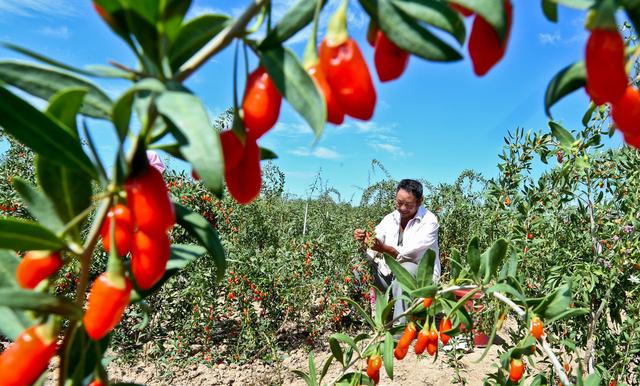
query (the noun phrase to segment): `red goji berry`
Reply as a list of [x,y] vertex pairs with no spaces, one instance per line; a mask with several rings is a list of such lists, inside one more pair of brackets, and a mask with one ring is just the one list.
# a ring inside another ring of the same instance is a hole
[[408,352],[408,347],[404,347],[396,346],[396,348],[394,350],[394,356],[397,360],[401,360],[405,358],[405,357]]
[[635,137],[640,135],[640,94],[636,89],[631,86],[628,86],[621,97],[616,100],[612,105],[612,118],[615,124],[623,133],[625,137]]
[[225,171],[225,180],[230,194],[239,204],[246,204],[251,202],[259,195],[261,186],[261,181],[260,150],[254,138],[247,136],[242,155],[237,165]]
[[375,381],[376,385],[379,381],[379,372],[382,365],[382,359],[380,355],[376,354],[369,357],[367,363],[367,375]]
[[63,262],[59,252],[43,251],[28,251],[21,260],[16,271],[16,279],[18,283],[22,288],[31,289],[35,288],[40,282],[58,271],[63,266]]
[[374,62],[378,76],[381,82],[387,82],[399,78],[408,66],[409,58],[410,56],[408,52],[400,48],[381,31],[379,30],[377,35],[374,52]]
[[325,37],[320,46],[320,64],[333,93],[336,97],[345,114],[361,120],[369,120],[373,115],[376,102],[376,94],[368,68],[360,50],[356,42],[350,38],[339,44],[332,46]]
[[443,318],[440,322],[439,328],[440,332],[440,337],[442,341],[443,345],[447,345],[448,341],[450,340],[450,336],[444,333],[452,329],[452,321],[446,318]]
[[423,353],[429,341],[430,337],[429,331],[425,328],[423,328],[418,334],[417,340],[414,349],[416,355],[419,355]]
[[423,306],[425,309],[430,307],[433,301],[433,298],[424,298],[423,301]]
[[24,330],[16,339],[0,356],[0,373],[2,377],[0,380],[0,385],[5,386],[19,386],[30,385],[36,381],[47,368],[49,362],[55,354],[57,349],[56,333],[47,325],[35,325]]
[[522,377],[524,373],[524,363],[519,359],[512,359],[510,365],[509,379],[513,382],[518,382]]
[[432,356],[435,355],[438,349],[438,334],[437,330],[434,328],[429,331],[429,339],[427,342],[427,350],[428,354]]
[[88,298],[86,311],[83,319],[83,323],[89,337],[94,340],[100,340],[112,330],[120,321],[129,301],[132,285],[130,281],[125,277],[121,275],[111,275],[108,273],[103,273],[97,278],[93,284]]
[[109,234],[112,219],[115,219],[115,229],[116,249],[119,256],[125,256],[130,250],[133,237],[134,227],[134,222],[131,212],[127,206],[120,204],[115,204],[109,211],[106,218],[101,227],[100,232],[104,248],[108,252],[110,251],[111,237]]
[[504,5],[507,18],[507,29],[505,38],[502,42],[492,25],[479,15],[477,15],[474,21],[468,43],[470,56],[475,74],[479,76],[483,76],[495,65],[501,60],[505,53],[510,33],[512,22],[512,6],[510,0],[505,0]]
[[398,347],[403,348],[408,348],[414,339],[416,335],[416,328],[414,323],[410,322],[406,327],[403,334],[398,343]]
[[148,232],[158,233],[163,232],[171,228],[175,223],[175,210],[170,198],[167,187],[161,173],[155,168],[147,164],[147,168],[142,174],[131,177],[129,177],[125,184],[127,195],[128,206],[138,229]]
[[624,94],[628,81],[625,69],[624,41],[619,32],[615,30],[599,29],[593,29],[587,42],[585,55],[586,77],[587,84],[586,88],[587,92],[593,101],[599,105],[609,102],[613,103]]
[[259,67],[248,76],[242,107],[244,124],[250,134],[254,139],[258,139],[274,126],[278,119],[282,100],[282,97],[263,65]]
[[155,233],[149,233],[139,230],[134,235],[134,239],[131,252],[131,271],[138,286],[142,289],[149,289],[161,279],[165,272],[167,263],[170,256],[170,242],[166,232]]
[[532,335],[535,339],[540,340],[544,332],[544,325],[542,321],[539,317],[535,316],[532,320],[531,331]]
[[310,67],[307,71],[314,80],[318,88],[324,97],[327,108],[327,121],[336,125],[343,123],[344,119],[344,113],[337,99],[328,83],[325,75],[320,66],[316,64],[316,65]]
[[104,384],[101,380],[97,379],[93,381],[87,386],[104,386]]

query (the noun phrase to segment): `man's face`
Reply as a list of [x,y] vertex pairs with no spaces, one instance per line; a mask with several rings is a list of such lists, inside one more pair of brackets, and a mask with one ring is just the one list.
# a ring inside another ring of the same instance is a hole
[[396,208],[399,212],[402,219],[410,219],[414,217],[422,201],[417,200],[413,194],[401,188],[396,195]]

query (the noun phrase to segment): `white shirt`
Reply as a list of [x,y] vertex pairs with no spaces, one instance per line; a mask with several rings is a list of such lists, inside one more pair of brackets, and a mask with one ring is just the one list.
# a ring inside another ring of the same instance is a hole
[[[395,260],[401,263],[408,262],[419,263],[423,255],[429,249],[434,250],[436,257],[434,265],[433,278],[434,282],[438,281],[441,271],[441,266],[439,256],[438,234],[439,224],[436,216],[430,211],[421,206],[418,209],[415,216],[408,222],[404,230],[402,246],[398,246],[398,241],[400,234],[400,214],[397,210],[385,216],[375,229],[377,239],[381,240],[385,244],[389,245],[395,248],[399,253]],[[385,262],[383,254],[380,254],[368,248],[367,253],[374,261],[378,266],[380,273],[386,276],[392,272]]]

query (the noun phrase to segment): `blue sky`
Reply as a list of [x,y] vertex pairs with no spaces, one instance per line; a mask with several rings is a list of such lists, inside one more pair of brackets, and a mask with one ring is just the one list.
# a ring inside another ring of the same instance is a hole
[[[376,78],[372,58],[374,53],[364,39],[368,19],[356,1],[351,1],[349,30],[352,36],[358,41],[375,79],[378,101],[373,119],[367,122],[348,119],[339,127],[328,125],[321,140],[314,145],[313,133],[294,110],[284,102],[278,125],[260,140],[260,145],[274,150],[280,156],[276,163],[285,173],[287,191],[304,197],[317,172],[322,170],[323,180],[340,191],[343,198],[359,197],[360,188],[367,186],[373,158],[379,159],[395,178],[424,178],[435,183],[453,181],[463,169],[472,168],[488,177],[498,175],[496,166],[506,133],[517,128],[548,130],[543,107],[543,96],[548,81],[563,67],[581,58],[587,36],[583,24],[585,13],[560,7],[558,24],[551,23],[544,18],[538,1],[514,0],[514,23],[506,57],[482,79],[474,76],[468,59],[455,63],[439,64],[412,57],[407,70],[401,79],[381,85]],[[134,67],[135,59],[94,12],[88,0],[0,0],[0,40],[18,44],[73,65],[105,64],[111,59]],[[213,117],[232,104],[232,49],[228,48],[215,57],[186,82],[202,100]],[[588,102],[585,92],[577,92],[553,107],[554,118],[570,129],[577,129]],[[229,0],[194,0],[188,17],[208,12],[236,15],[251,1]],[[93,132],[103,155],[113,152],[115,138],[110,125],[92,122]],[[99,84],[114,98],[127,89],[127,82],[98,80]],[[288,45],[301,56],[309,33],[308,28],[292,38]],[[274,19],[278,19],[295,0],[274,0]],[[322,14],[321,34],[329,15],[339,1],[331,0]],[[20,58],[18,54],[0,48],[0,58]],[[184,164],[172,162],[172,167],[183,168]],[[617,133],[611,143],[620,144]],[[257,64],[257,58],[252,57],[251,68]],[[467,56],[466,46],[460,51]]]

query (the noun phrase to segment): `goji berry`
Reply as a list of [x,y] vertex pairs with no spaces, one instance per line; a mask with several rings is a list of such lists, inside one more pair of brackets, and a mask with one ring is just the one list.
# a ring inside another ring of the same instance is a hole
[[282,100],[282,97],[263,65],[259,66],[248,77],[242,104],[243,118],[244,124],[250,135],[256,140],[263,135],[274,126],[278,119]]
[[542,321],[539,317],[535,316],[532,320],[531,331],[532,335],[535,339],[540,340],[544,332],[544,325]]
[[138,229],[150,232],[157,233],[170,229],[175,223],[175,210],[173,204],[170,199],[167,187],[161,173],[155,168],[148,165],[146,170],[140,174],[135,176],[129,177],[125,184],[128,206]]
[[63,262],[59,252],[43,251],[28,251],[21,260],[16,271],[16,281],[22,288],[29,289],[33,289],[42,281],[58,271],[63,266]]
[[418,334],[417,340],[414,349],[416,355],[419,355],[423,353],[429,341],[430,337],[429,331],[425,328],[422,328]]
[[615,124],[623,133],[627,137],[635,137],[640,135],[640,94],[636,89],[631,86],[628,86],[621,97],[616,100],[612,105],[612,117]]
[[106,218],[101,227],[100,232],[104,248],[108,252],[110,251],[111,237],[109,233],[111,225],[111,221],[115,218],[115,229],[116,249],[119,256],[125,256],[130,250],[133,237],[134,227],[134,222],[131,212],[127,206],[120,204],[116,204],[109,210]]
[[512,359],[510,365],[509,379],[513,382],[518,382],[522,377],[524,373],[524,363],[519,359]]
[[439,328],[440,332],[440,337],[442,341],[443,345],[447,345],[448,341],[450,340],[450,336],[445,334],[444,332],[446,332],[452,329],[452,321],[446,318],[443,318],[440,322]]
[[394,350],[394,356],[397,360],[401,360],[405,358],[405,357],[408,352],[408,347],[404,347],[396,346],[396,348]]
[[399,78],[405,70],[408,65],[409,58],[410,56],[408,52],[400,48],[381,31],[379,30],[377,33],[374,52],[374,62],[378,76],[381,82],[387,82]]
[[625,69],[624,41],[619,32],[615,30],[601,29],[593,29],[587,42],[585,55],[586,77],[587,84],[586,88],[587,92],[593,101],[599,105],[609,102],[613,103],[624,94],[628,81]]
[[229,192],[234,199],[241,204],[246,204],[251,202],[259,195],[261,186],[261,181],[260,150],[254,138],[247,136],[241,158],[235,167],[231,167],[228,171],[225,166],[225,179]]
[[87,386],[104,386],[104,384],[101,380],[97,379],[93,381]]
[[376,94],[368,68],[360,50],[356,42],[350,38],[336,45],[331,45],[325,37],[320,46],[320,64],[333,93],[337,99],[345,114],[361,120],[369,120],[373,115],[376,102]]
[[170,256],[170,242],[166,232],[155,233],[149,233],[139,230],[134,235],[134,239],[131,252],[131,271],[139,288],[144,289],[149,289],[161,279],[165,272],[167,263]]
[[427,350],[428,354],[432,356],[435,355],[438,349],[438,334],[437,330],[434,328],[429,331],[429,338],[427,342]]
[[505,0],[504,4],[507,20],[507,29],[505,38],[502,42],[492,25],[479,15],[477,15],[474,21],[468,43],[470,56],[475,74],[479,76],[483,76],[495,65],[501,60],[505,53],[510,33],[512,22],[512,6],[510,0]]
[[328,83],[325,75],[320,66],[316,64],[310,67],[307,71],[314,80],[318,88],[321,92],[325,100],[327,109],[327,121],[336,125],[343,123],[344,119],[344,113],[337,99]]
[[406,327],[403,334],[400,339],[398,343],[398,347],[403,348],[408,348],[414,339],[416,335],[416,328],[414,323],[410,322]]
[[423,301],[423,306],[425,309],[430,307],[433,301],[433,298],[424,298]]
[[94,340],[100,340],[112,330],[120,321],[129,301],[132,285],[130,281],[125,277],[121,275],[111,275],[108,273],[103,273],[97,278],[93,284],[87,301],[88,305],[83,318],[83,323],[89,337]]
[[35,325],[24,330],[16,339],[0,356],[0,373],[2,376],[0,383],[3,386],[19,386],[30,385],[35,382],[46,369],[49,362],[55,354],[57,349],[57,344],[56,335],[52,328],[47,325]]
[[[376,354],[371,356],[370,356],[367,362],[367,374],[370,378],[374,379],[375,383],[377,384],[379,380],[379,372],[382,365],[382,359],[380,355]],[[378,381],[375,381],[377,377]]]

